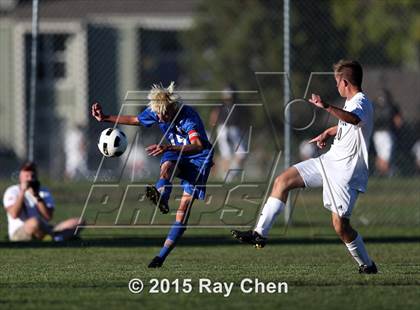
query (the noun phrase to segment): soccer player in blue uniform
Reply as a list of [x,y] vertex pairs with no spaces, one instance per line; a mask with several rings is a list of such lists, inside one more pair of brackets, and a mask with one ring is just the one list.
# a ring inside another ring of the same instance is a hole
[[153,86],[148,96],[150,101],[147,108],[137,116],[131,115],[105,115],[99,103],[92,104],[92,115],[100,122],[108,122],[129,125],[141,125],[149,127],[155,124],[159,126],[169,144],[165,145],[160,143],[149,146],[145,148],[150,156],[161,156],[160,177],[155,186],[147,186],[146,191],[146,197],[152,201],[163,213],[169,213],[168,203],[172,188],[172,176],[174,175],[181,179],[181,184],[183,188],[183,195],[176,214],[176,218],[168,234],[164,244],[159,254],[155,256],[149,265],[149,268],[161,267],[164,261],[185,231],[191,207],[195,199],[203,200],[205,196],[207,179],[213,164],[213,153],[212,146],[207,137],[203,123],[199,115],[192,107],[182,104],[180,98],[174,91],[173,81],[168,88],[158,85]]

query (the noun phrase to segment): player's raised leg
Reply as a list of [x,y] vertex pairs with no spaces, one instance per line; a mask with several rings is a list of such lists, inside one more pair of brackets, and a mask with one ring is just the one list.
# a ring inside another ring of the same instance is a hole
[[264,247],[265,245],[268,234],[275,220],[284,208],[287,200],[289,191],[296,188],[304,187],[305,184],[297,169],[294,167],[290,167],[275,179],[271,194],[264,206],[254,230],[247,231],[243,231],[232,230],[232,233],[235,238],[243,242],[252,244],[258,247]]
[[164,161],[161,165],[160,176],[158,181],[156,182],[155,187],[149,185],[146,189],[146,195],[160,210],[164,214],[169,213],[169,207],[168,203],[172,189],[172,184],[171,179],[173,175],[174,171],[176,167],[176,162],[170,161]]
[[357,231],[353,229],[348,218],[340,217],[337,213],[332,213],[332,220],[333,226],[337,234],[344,243],[352,256],[359,265],[359,272],[362,273],[372,274],[377,273],[377,268],[375,264],[371,259],[368,254],[363,240],[361,235]]
[[189,216],[192,205],[194,200],[193,196],[185,192],[184,192],[178,209],[176,214],[176,218],[168,234],[164,244],[158,256],[154,257],[148,267],[153,268],[161,267],[164,261],[174,247],[185,231]]

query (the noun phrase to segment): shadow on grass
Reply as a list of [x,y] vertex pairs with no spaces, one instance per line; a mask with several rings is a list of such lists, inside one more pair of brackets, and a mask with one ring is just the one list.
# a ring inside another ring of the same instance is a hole
[[[161,246],[165,236],[163,235],[160,237],[155,236],[139,237],[96,237],[98,238],[90,237],[85,239],[66,241],[68,242],[44,242],[40,241],[24,242],[18,242],[0,241],[0,248],[14,248],[18,249],[33,248],[60,248],[67,247],[71,248],[88,247],[130,247]],[[186,236],[180,240],[180,244],[188,246],[236,246],[241,244],[229,236]],[[337,237],[331,236],[316,236],[305,238],[274,238],[270,239],[268,245],[305,245],[328,244],[341,244],[341,242]],[[366,243],[420,243],[420,237],[394,236],[378,237],[365,238]]]

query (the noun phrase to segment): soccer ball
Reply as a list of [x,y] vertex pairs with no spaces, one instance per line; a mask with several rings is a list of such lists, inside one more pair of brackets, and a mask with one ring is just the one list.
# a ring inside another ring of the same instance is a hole
[[102,154],[107,157],[117,157],[123,154],[127,147],[127,139],[125,133],[120,130],[116,128],[108,128],[103,130],[100,136],[98,146],[99,149]]

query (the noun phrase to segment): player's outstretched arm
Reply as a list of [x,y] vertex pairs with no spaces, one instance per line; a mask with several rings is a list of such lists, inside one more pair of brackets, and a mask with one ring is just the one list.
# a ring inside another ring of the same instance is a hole
[[312,98],[308,100],[310,101],[309,102],[320,108],[324,109],[337,118],[345,122],[350,124],[355,125],[359,124],[360,120],[360,118],[356,115],[350,112],[344,110],[338,107],[333,106],[323,102],[320,97],[319,95],[312,94]]
[[199,138],[197,138],[192,141],[191,140],[191,144],[178,146],[176,145],[161,145],[155,144],[150,146],[146,148],[146,150],[150,156],[157,156],[167,151],[170,151],[179,152],[183,154],[195,154],[200,152],[204,149],[202,143]]
[[327,129],[322,133],[308,142],[309,143],[317,143],[315,144],[319,147],[317,148],[323,149],[326,145],[327,140],[331,137],[335,136],[337,132],[338,126],[334,126]]
[[91,111],[92,115],[97,121],[102,122],[108,122],[121,124],[130,125],[138,125],[140,124],[138,120],[137,116],[131,115],[105,115],[103,112],[101,105],[98,103],[94,103],[92,106]]

